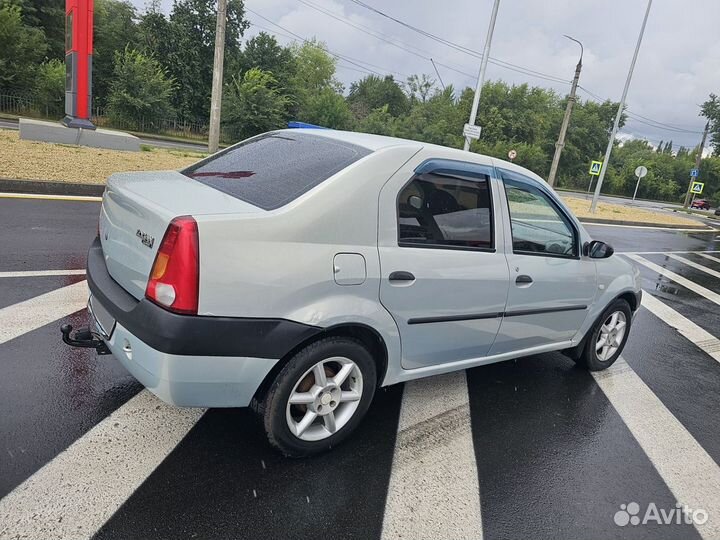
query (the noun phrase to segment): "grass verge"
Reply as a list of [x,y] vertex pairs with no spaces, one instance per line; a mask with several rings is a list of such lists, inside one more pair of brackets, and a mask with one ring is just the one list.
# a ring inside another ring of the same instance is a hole
[[592,214],[590,211],[591,200],[573,197],[562,196],[564,201],[578,218],[592,218],[603,219],[613,221],[620,221],[644,223],[656,225],[683,225],[696,227],[701,224],[698,221],[678,216],[665,212],[642,209],[635,207],[614,204],[602,202],[598,202],[596,213]]
[[108,176],[116,172],[150,170],[174,170],[183,168],[197,161],[206,155],[198,152],[147,147],[140,152],[130,152],[20,140],[17,131],[0,129],[0,177],[15,179],[43,180],[97,184],[104,184]]

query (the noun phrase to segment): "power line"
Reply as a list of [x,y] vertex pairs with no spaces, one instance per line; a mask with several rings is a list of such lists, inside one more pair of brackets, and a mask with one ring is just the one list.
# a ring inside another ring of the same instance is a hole
[[[251,13],[258,17],[288,33],[305,43],[312,43],[311,41],[297,34],[262,15],[246,7],[246,11]],[[383,76],[383,74],[372,69],[367,68],[343,55],[334,52],[326,48],[326,51],[331,55],[366,71],[375,74],[379,76]]]
[[[400,25],[453,49],[477,58],[482,58],[482,53],[478,51],[450,41],[422,29],[409,24],[369,5],[361,0],[349,0],[357,5],[371,11]],[[538,71],[505,61],[494,57],[490,57],[489,62],[500,67],[513,71],[554,82],[564,84],[570,84],[570,81],[560,77]]]

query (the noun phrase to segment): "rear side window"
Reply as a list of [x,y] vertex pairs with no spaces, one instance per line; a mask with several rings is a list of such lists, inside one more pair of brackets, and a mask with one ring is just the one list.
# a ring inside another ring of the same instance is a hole
[[211,187],[266,210],[272,210],[285,205],[371,152],[366,148],[322,136],[315,136],[299,131],[295,133],[284,132],[268,134],[231,147],[200,162],[182,171],[183,174]]
[[401,191],[398,198],[398,240],[399,246],[472,249],[493,249],[492,217],[489,185],[489,178],[464,177],[462,173],[454,174],[423,173],[415,176]]

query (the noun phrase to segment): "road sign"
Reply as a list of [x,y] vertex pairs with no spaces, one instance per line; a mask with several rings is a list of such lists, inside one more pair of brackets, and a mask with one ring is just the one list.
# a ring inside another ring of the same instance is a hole
[[517,152],[513,149],[508,152],[508,157],[511,161],[515,159],[517,156]]
[[695,169],[691,169],[690,174],[691,177],[695,178],[699,177],[699,169],[693,168]]
[[693,182],[690,189],[691,193],[698,194],[702,194],[704,186],[704,183],[698,182]]
[[648,169],[644,166],[638,166],[635,170],[635,174],[637,177],[637,181],[635,189],[633,196],[633,201],[635,200],[638,190],[641,178],[645,177],[647,175]]
[[480,138],[481,132],[481,126],[465,123],[463,130],[463,135],[476,140]]
[[592,161],[591,164],[589,174],[592,175],[596,176],[600,174],[602,166],[602,162],[600,161]]

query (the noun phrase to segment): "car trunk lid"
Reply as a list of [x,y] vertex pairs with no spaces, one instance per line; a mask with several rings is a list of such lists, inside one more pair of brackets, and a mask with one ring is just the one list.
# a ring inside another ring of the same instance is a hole
[[114,174],[110,177],[103,198],[99,226],[100,238],[109,275],[138,300],[144,296],[149,275],[156,255],[167,227],[173,218],[184,215],[193,215],[233,213],[255,213],[263,210],[191,179],[176,171],[155,171],[153,172],[125,173]]

